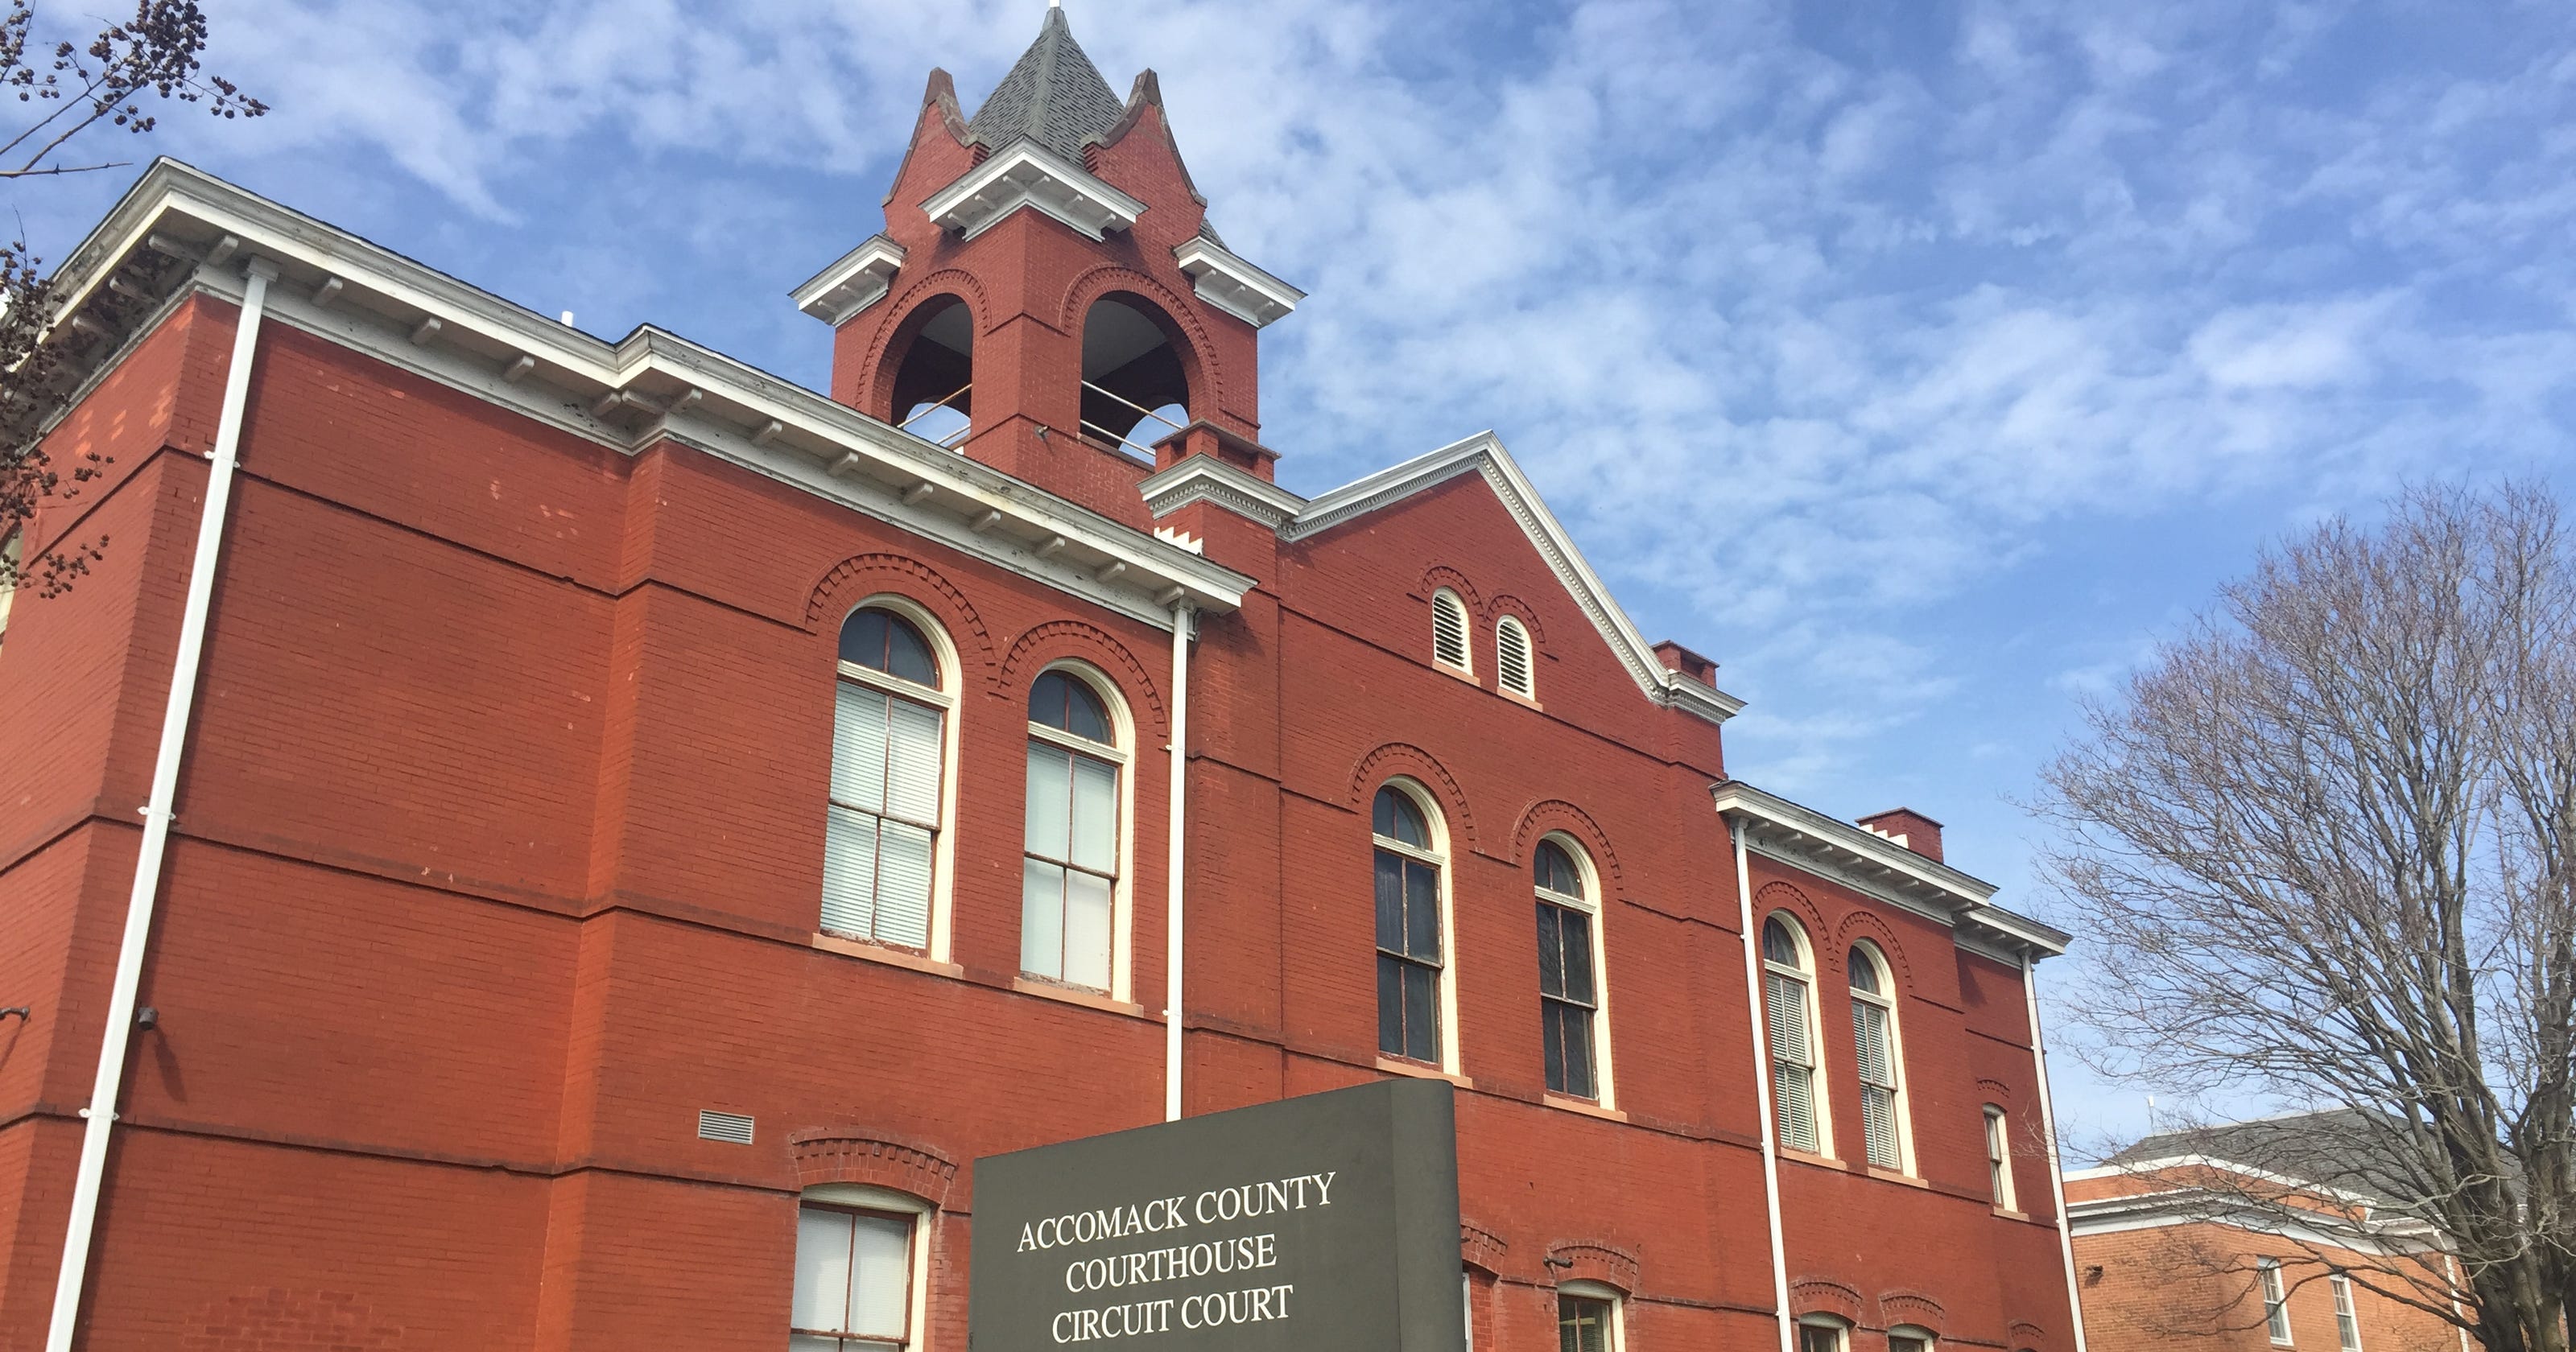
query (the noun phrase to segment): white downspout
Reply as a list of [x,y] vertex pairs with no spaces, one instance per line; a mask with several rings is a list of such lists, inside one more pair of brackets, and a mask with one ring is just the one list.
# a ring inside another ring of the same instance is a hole
[[1167,876],[1167,951],[1165,1121],[1178,1121],[1182,1114],[1182,1035],[1183,1031],[1185,808],[1189,646],[1194,607],[1185,599],[1173,605],[1172,697]]
[[1780,1193],[1775,1119],[1772,1101],[1765,1007],[1763,1002],[1758,936],[1755,928],[1744,827],[1741,821],[1730,819],[1726,822],[1732,839],[1739,898],[1740,921],[1753,1048],[1771,1262],[1781,1352],[1796,1352],[1792,1312],[1790,1307]]
[[86,1121],[45,1352],[70,1352],[77,1327],[115,1107],[120,1097],[143,963],[147,952],[198,678],[212,591],[221,550],[249,381],[269,281],[278,275],[274,263],[255,258],[246,267],[248,279],[230,359],[172,675],[133,885],[116,965],[90,1105],[81,1114]]
[[2040,1110],[2068,1292],[2073,1330],[2074,1352],[2087,1352],[2085,1330],[2063,1180],[2058,1138],[2055,1128],[2046,1053],[2035,986],[2035,971],[2028,948],[2021,952],[2021,965],[2038,1082]]

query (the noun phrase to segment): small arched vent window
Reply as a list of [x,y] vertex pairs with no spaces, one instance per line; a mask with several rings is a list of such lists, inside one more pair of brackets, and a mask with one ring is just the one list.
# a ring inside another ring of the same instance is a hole
[[1526,699],[1535,699],[1533,657],[1529,636],[1521,621],[1514,617],[1506,616],[1497,621],[1496,634],[1498,662],[1498,678],[1504,690]]
[[1432,597],[1434,657],[1437,662],[1463,672],[1472,672],[1468,613],[1463,601],[1453,592],[1443,587]]

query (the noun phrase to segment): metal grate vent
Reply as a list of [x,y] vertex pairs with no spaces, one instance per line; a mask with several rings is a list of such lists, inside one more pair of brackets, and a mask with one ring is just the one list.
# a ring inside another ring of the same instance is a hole
[[751,1116],[713,1111],[701,1111],[698,1117],[697,1135],[702,1139],[745,1145],[753,1143],[755,1122]]

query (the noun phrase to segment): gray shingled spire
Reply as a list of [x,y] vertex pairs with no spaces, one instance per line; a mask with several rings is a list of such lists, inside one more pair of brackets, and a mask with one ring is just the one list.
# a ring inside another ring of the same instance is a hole
[[1080,163],[1084,145],[1114,127],[1124,115],[1124,106],[1074,39],[1061,9],[1050,8],[1040,34],[970,120],[969,131],[974,140],[995,151],[1023,136]]

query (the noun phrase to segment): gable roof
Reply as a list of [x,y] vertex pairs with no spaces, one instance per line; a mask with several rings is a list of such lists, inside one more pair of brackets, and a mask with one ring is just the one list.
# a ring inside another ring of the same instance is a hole
[[1720,723],[1741,710],[1745,701],[1665,667],[1614,599],[1496,436],[1488,431],[1367,476],[1308,500],[1206,456],[1193,456],[1139,484],[1149,508],[1159,517],[1187,502],[1210,499],[1273,527],[1284,542],[1305,540],[1466,474],[1480,474],[1643,692],[1656,703]]
[[2390,1134],[2404,1129],[2401,1122],[2369,1109],[2348,1107],[2239,1121],[2151,1135],[2106,1159],[2102,1168],[2138,1173],[2187,1161],[2288,1182],[2308,1184],[2366,1203],[2393,1206],[2424,1198],[2431,1191],[2418,1169],[2391,1145]]
[[1041,32],[967,124],[970,139],[994,150],[1021,138],[1030,139],[1079,164],[1085,144],[1105,137],[1123,118],[1127,110],[1075,40],[1061,8],[1049,8]]

